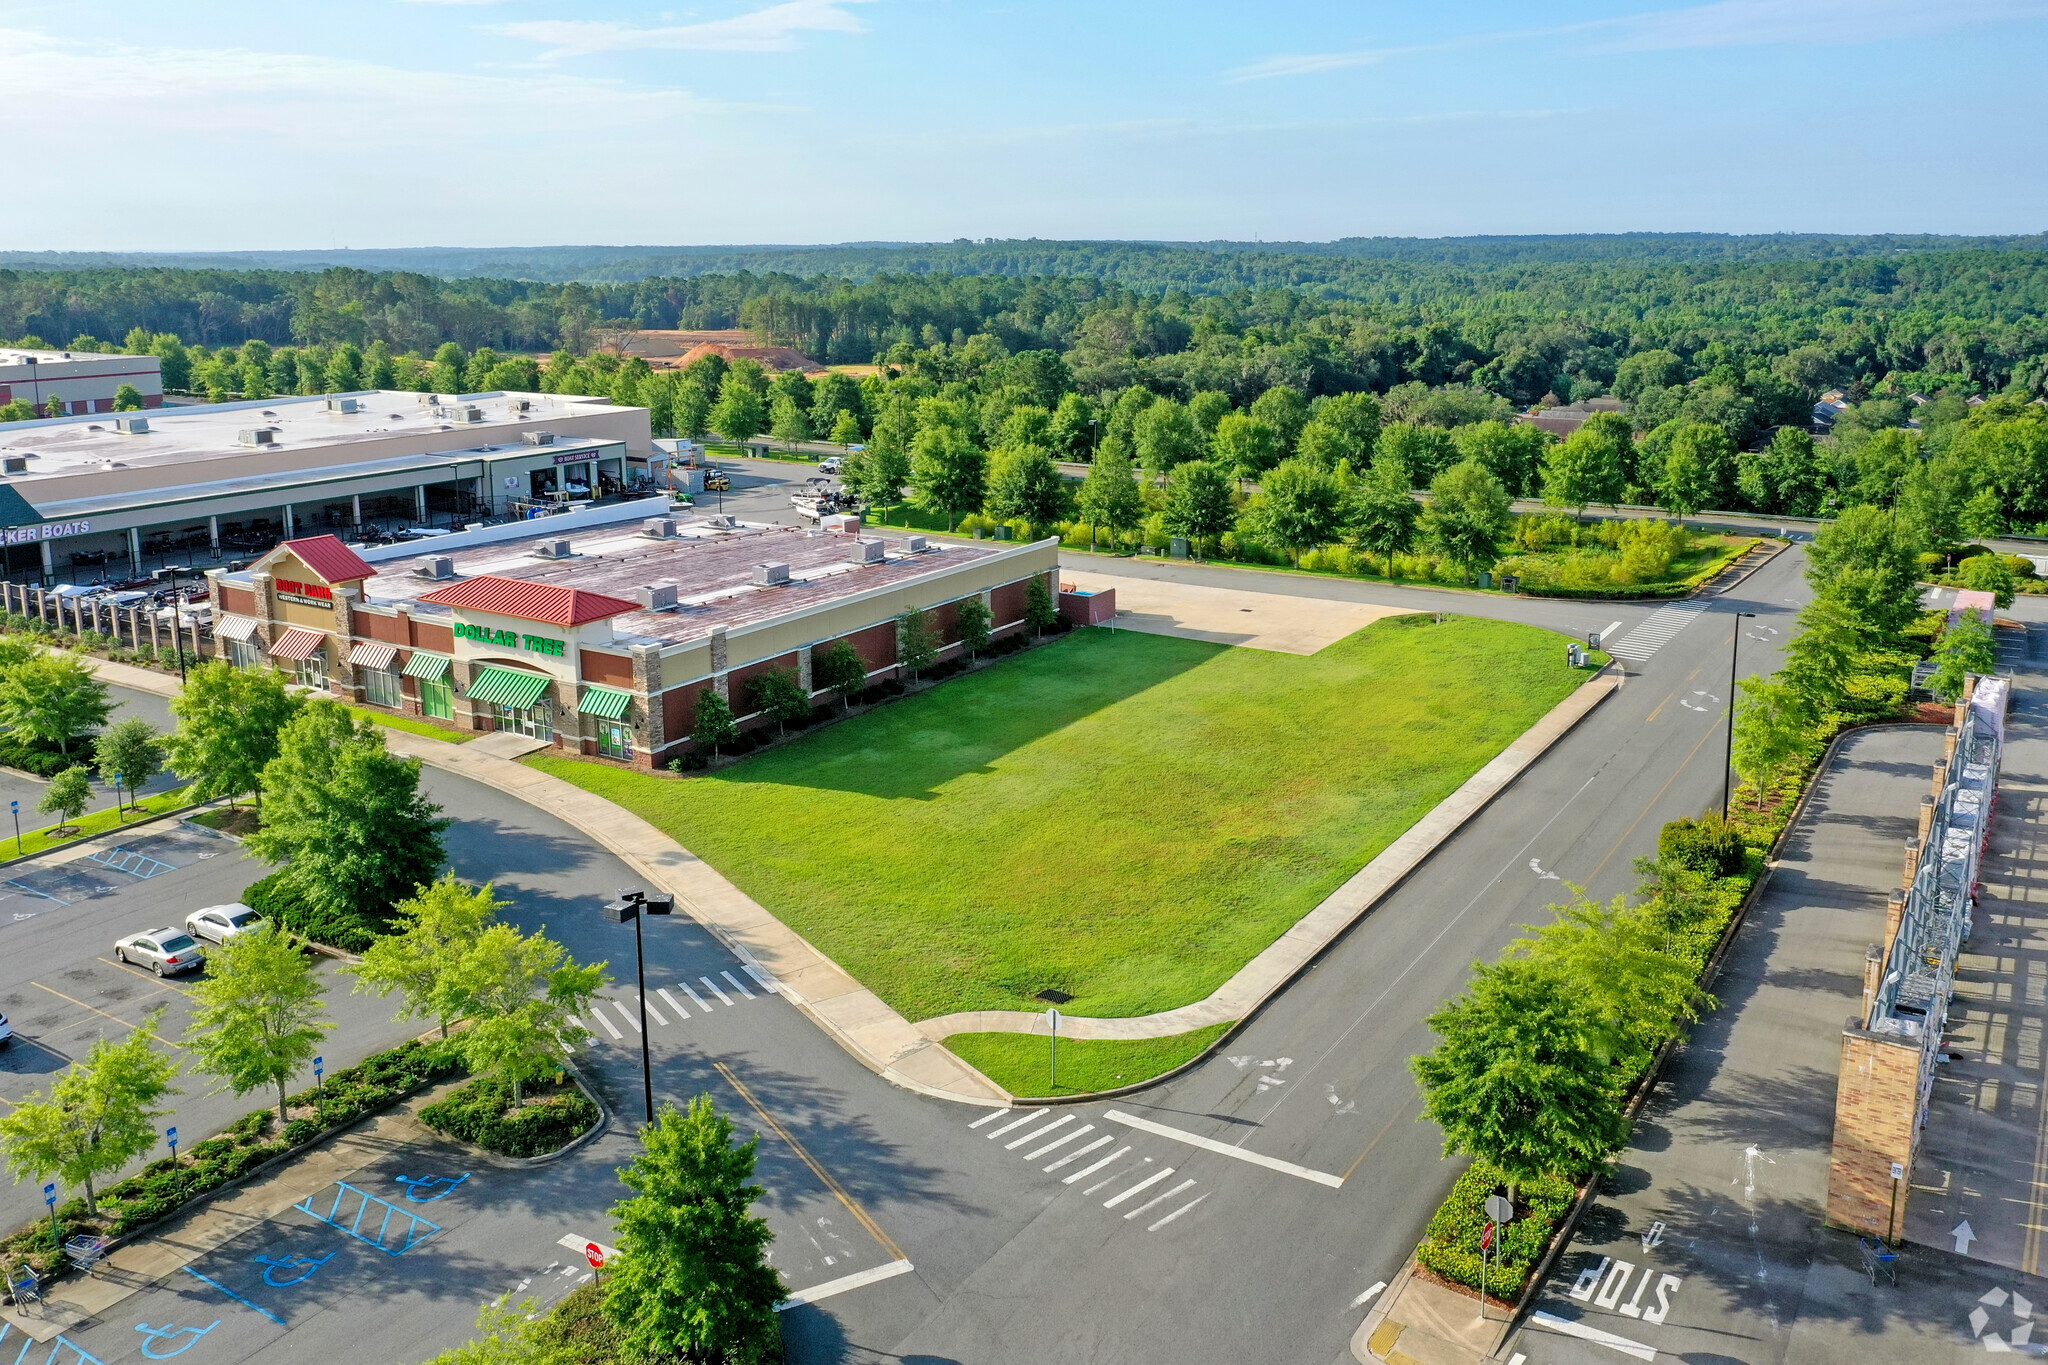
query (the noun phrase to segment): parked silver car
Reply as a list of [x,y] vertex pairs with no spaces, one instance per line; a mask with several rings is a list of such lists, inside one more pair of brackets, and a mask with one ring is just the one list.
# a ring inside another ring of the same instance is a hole
[[191,914],[185,921],[186,932],[196,939],[224,944],[230,939],[260,926],[263,922],[260,913],[248,906],[238,902],[204,908]]
[[147,967],[158,976],[197,969],[204,964],[204,951],[192,937],[174,928],[167,927],[115,940],[114,951],[116,960],[124,964]]

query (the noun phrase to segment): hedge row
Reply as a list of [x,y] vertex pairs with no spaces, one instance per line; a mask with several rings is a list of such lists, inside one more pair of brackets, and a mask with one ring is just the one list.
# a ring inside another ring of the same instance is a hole
[[559,1073],[550,1087],[529,1087],[523,1104],[515,1111],[510,1084],[491,1078],[480,1078],[460,1088],[441,1101],[420,1110],[420,1120],[434,1130],[506,1157],[530,1158],[560,1150],[598,1124],[602,1111],[564,1074]]

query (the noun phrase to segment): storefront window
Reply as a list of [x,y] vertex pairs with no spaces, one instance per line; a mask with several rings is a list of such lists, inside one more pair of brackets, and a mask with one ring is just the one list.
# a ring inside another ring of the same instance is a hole
[[228,662],[235,668],[244,670],[260,668],[267,662],[260,643],[254,639],[246,640],[231,639],[226,640]]
[[445,677],[439,680],[419,679],[419,688],[423,714],[427,717],[454,720],[454,695],[451,683]]
[[324,650],[320,650],[305,659],[294,661],[294,681],[304,686],[324,690],[327,686],[327,668]]
[[524,709],[498,705],[493,707],[496,730],[513,732],[533,738],[547,740],[553,737],[551,709],[545,705]]
[[603,756],[620,759],[630,759],[632,755],[632,727],[626,723],[600,720],[597,724],[598,737],[597,742],[598,752]]
[[399,674],[394,670],[365,670],[363,675],[365,681],[366,699],[371,704],[395,709],[402,705],[402,687]]

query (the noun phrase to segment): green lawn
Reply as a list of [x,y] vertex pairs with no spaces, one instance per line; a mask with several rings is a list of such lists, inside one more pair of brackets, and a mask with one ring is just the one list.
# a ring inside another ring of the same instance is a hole
[[1073,996],[1067,1012],[1103,1016],[1145,1014],[1202,999],[1589,676],[1566,668],[1561,636],[1511,623],[1390,617],[1307,658],[1124,631],[1087,630],[703,776],[677,780],[544,755],[526,761],[630,808],[676,837],[913,1020],[969,1009],[1043,1009],[1035,994],[1052,987]]
[[462,731],[414,717],[373,710],[364,707],[348,706],[354,713],[386,727],[452,743],[465,743],[477,737],[476,733]]
[[1201,1054],[1230,1026],[1220,1024],[1187,1033],[1154,1039],[1130,1041],[1059,1039],[1056,1079],[1051,1075],[1051,1038],[1017,1033],[972,1033],[951,1035],[943,1044],[1016,1097],[1045,1097],[1093,1093],[1133,1084],[1167,1072]]
[[25,833],[18,849],[12,836],[0,836],[0,857],[24,856],[111,832],[155,814],[159,814],[190,804],[189,788],[179,788],[143,798],[138,804],[140,809],[128,808],[118,812],[112,807],[83,816],[75,824],[60,827],[66,831],[62,837],[53,837],[52,832],[60,826],[51,826]]

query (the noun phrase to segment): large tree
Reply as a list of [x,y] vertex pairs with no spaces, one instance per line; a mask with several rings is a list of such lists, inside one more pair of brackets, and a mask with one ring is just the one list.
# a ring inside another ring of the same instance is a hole
[[1203,543],[1220,537],[1235,525],[1236,513],[1231,482],[1224,472],[1208,460],[1185,462],[1174,470],[1169,487],[1165,511],[1166,527],[1171,534],[1189,539],[1199,548]]
[[1297,439],[1310,418],[1310,406],[1307,398],[1299,389],[1283,384],[1269,387],[1250,405],[1249,414],[1272,427],[1277,433],[1281,459],[1294,456]]
[[153,1047],[164,1011],[161,1007],[148,1014],[127,1038],[115,1044],[100,1036],[83,1061],[74,1063],[56,1078],[46,1100],[39,1091],[14,1101],[0,1121],[0,1152],[16,1180],[40,1180],[52,1175],[83,1191],[88,1212],[97,1214],[96,1184],[151,1150],[158,1139],[154,1120],[168,1111],[161,1102],[174,1093],[178,1065]]
[[265,1086],[275,1087],[280,1122],[286,1118],[287,1083],[311,1062],[332,1022],[324,1019],[324,989],[298,942],[265,923],[245,931],[209,950],[206,974],[191,992],[196,1004],[186,1040],[196,1071],[219,1078],[222,1088],[240,1096]]
[[1301,552],[1333,542],[1342,531],[1344,518],[1344,488],[1335,475],[1305,460],[1285,460],[1271,471],[1245,515],[1255,533],[1289,553],[1298,566]]
[[912,447],[910,473],[919,504],[928,511],[945,515],[950,532],[960,515],[980,510],[986,493],[986,456],[970,437],[952,424],[928,426],[919,432]]
[[1597,503],[1617,505],[1624,496],[1632,460],[1632,448],[1625,421],[1617,434],[1610,425],[1589,422],[1565,440],[1550,448],[1543,456],[1542,471],[1543,499],[1553,506],[1571,507],[1582,518],[1587,506]]
[[1408,475],[1397,463],[1375,464],[1365,476],[1355,481],[1348,492],[1346,518],[1350,542],[1359,553],[1381,558],[1388,577],[1392,576],[1392,557],[1412,549],[1422,509],[1410,490]]
[[1370,461],[1377,442],[1381,419],[1380,403],[1371,393],[1349,393],[1318,399],[1312,407],[1310,419],[1302,429],[1296,443],[1296,456],[1333,470],[1340,462],[1348,462],[1355,471],[1362,471]]
[[1241,482],[1256,481],[1279,462],[1281,447],[1279,431],[1269,423],[1246,413],[1229,413],[1219,419],[1211,443],[1214,463]]
[[782,1358],[782,1338],[774,1307],[786,1292],[767,1255],[773,1236],[765,1220],[750,1211],[765,1192],[753,1183],[759,1137],[736,1145],[731,1122],[717,1113],[709,1096],[699,1096],[685,1113],[665,1101],[655,1122],[640,1129],[643,1150],[618,1176],[634,1194],[612,1209],[622,1255],[612,1277],[604,1307],[631,1358],[718,1362],[722,1365],[766,1365]]
[[1547,434],[1532,424],[1489,420],[1454,429],[1453,441],[1463,458],[1474,460],[1486,467],[1515,497],[1529,496],[1541,488],[1543,461],[1552,443]]
[[1194,418],[1184,406],[1169,399],[1160,399],[1144,411],[1134,422],[1133,437],[1138,461],[1149,473],[1167,473],[1180,464],[1199,458],[1207,451],[1207,441]]
[[106,684],[76,656],[63,653],[46,653],[18,664],[0,674],[0,727],[21,731],[68,754],[70,744],[105,722],[114,707]]
[[1002,448],[991,454],[985,511],[997,519],[1021,518],[1031,523],[1034,530],[1050,526],[1067,512],[1068,490],[1048,452],[1039,445]]
[[1130,464],[1117,452],[1106,449],[1094,463],[1084,481],[1077,498],[1081,513],[1087,519],[1091,529],[1090,544],[1093,549],[1095,527],[1106,526],[1114,539],[1137,525],[1143,516],[1144,501]]
[[263,784],[272,794],[263,826],[246,838],[252,853],[282,866],[279,877],[309,905],[335,915],[378,915],[433,880],[446,859],[443,836],[449,822],[419,789],[420,762],[390,755],[380,727],[330,700],[315,699],[287,724],[279,739],[279,753],[263,770]]
[[539,932],[523,936],[511,924],[493,923],[476,935],[443,986],[446,1007],[472,1025],[457,1037],[468,1065],[476,1074],[506,1082],[513,1090],[515,1106],[523,1101],[523,1085],[559,1066],[567,1048],[587,1035],[578,1020],[607,981],[604,963],[578,964],[562,946]]
[[271,670],[239,670],[224,661],[211,661],[193,669],[183,690],[171,699],[170,708],[178,724],[168,739],[170,766],[193,783],[192,797],[203,800],[254,793],[261,808],[264,767],[277,755],[279,734],[302,704],[286,687],[281,675]]
[[727,373],[721,383],[718,398],[708,415],[708,420],[712,429],[729,441],[744,443],[765,429],[768,422],[767,407],[762,395],[742,374],[735,370]]
[[1423,518],[1424,535],[1441,554],[1469,572],[1487,569],[1496,561],[1513,525],[1510,499],[1498,480],[1481,465],[1469,460],[1441,473],[1431,484],[1429,507]]
[[1682,517],[1706,508],[1725,506],[1734,473],[1735,447],[1724,429],[1716,423],[1690,423],[1679,428],[1672,436],[1670,448],[1659,469],[1657,488],[1660,504]]

